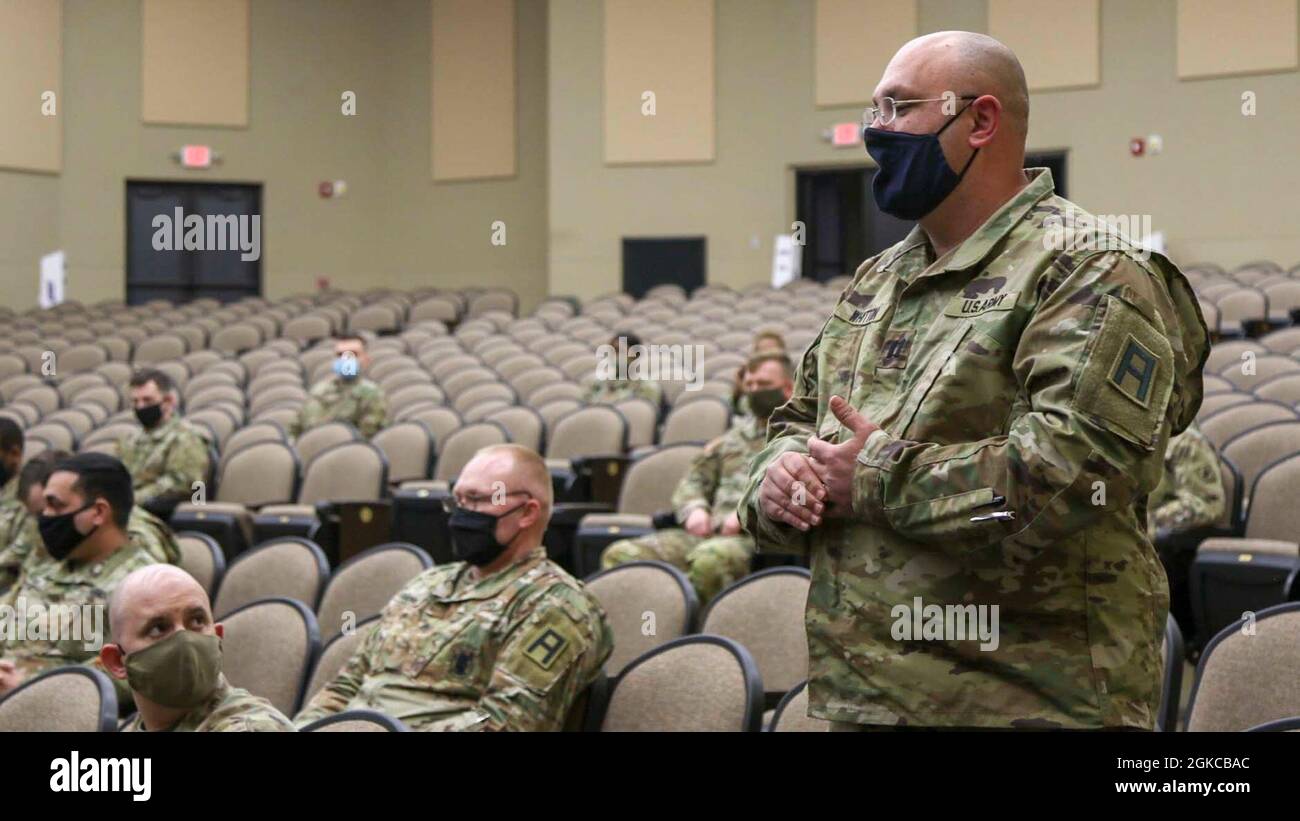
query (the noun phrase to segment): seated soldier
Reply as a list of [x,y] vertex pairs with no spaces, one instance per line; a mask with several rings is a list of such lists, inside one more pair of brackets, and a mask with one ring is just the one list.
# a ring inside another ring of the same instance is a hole
[[[21,503],[18,511],[0,531],[0,596],[15,581],[22,567],[30,567],[40,563],[53,563],[54,559],[40,544],[38,518],[45,505],[45,485],[56,464],[72,455],[68,452],[55,450],[42,452],[28,461],[19,472],[17,491]],[[175,564],[180,561],[180,547],[171,528],[163,521],[139,506],[133,506],[128,520],[127,531],[132,542],[148,552],[157,562]]]
[[790,363],[783,354],[764,354],[749,360],[744,379],[744,396],[753,415],[746,416],[697,454],[673,495],[672,504],[681,529],[666,529],[641,537],[616,541],[602,552],[601,567],[606,569],[635,560],[661,560],[686,571],[703,604],[708,602],[724,588],[748,573],[754,549],[753,539],[741,531],[736,508],[748,478],[748,461],[765,446],[767,417],[791,396],[793,385]]
[[94,661],[104,639],[103,611],[112,590],[132,571],[155,562],[148,552],[131,542],[126,529],[133,498],[130,476],[120,461],[105,454],[89,452],[58,461],[45,484],[45,507],[37,522],[41,541],[53,561],[25,564],[17,581],[0,599],[0,604],[26,611],[25,631],[10,641],[8,635],[0,635],[0,697],[27,678],[56,667]]
[[375,383],[361,376],[371,364],[364,340],[358,336],[343,336],[336,341],[332,376],[313,386],[296,419],[290,422],[287,432],[293,440],[306,431],[328,422],[339,421],[350,423],[368,440],[384,427],[387,413],[383,390]]
[[344,669],[294,717],[297,727],[347,709],[368,708],[399,718],[413,729],[455,731],[560,730],[577,696],[594,680],[612,650],[612,635],[600,606],[579,582],[547,558],[542,539],[552,508],[551,480],[541,456],[519,445],[499,445],[481,449],[459,474],[448,520],[456,562],[431,568],[415,578],[392,599]]
[[1218,456],[1213,446],[1194,422],[1181,433],[1172,438],[1168,445],[1164,461],[1164,471],[1157,487],[1148,498],[1148,533],[1152,540],[1172,534],[1213,525],[1224,516],[1226,502]]
[[1194,421],[1182,432],[1168,442],[1160,483],[1147,499],[1148,537],[1155,543],[1168,579],[1171,612],[1186,637],[1194,633],[1195,622],[1193,614],[1189,575],[1199,542],[1198,538],[1178,539],[1179,535],[1212,526],[1223,518],[1227,505],[1217,453]]
[[204,432],[182,419],[177,410],[177,393],[169,376],[159,370],[142,370],[133,375],[129,383],[134,412],[143,429],[122,441],[119,446],[119,456],[131,475],[137,505],[165,520],[169,518],[178,504],[191,498],[197,483],[206,482],[211,467],[210,454],[211,443]]
[[[751,358],[759,355],[770,354],[788,355],[786,350],[784,338],[781,334],[774,331],[764,331],[755,335],[752,343]],[[732,406],[735,413],[742,416],[749,414],[748,402],[744,395],[744,377],[747,369],[747,365],[742,365],[735,374],[732,396]],[[741,418],[733,418],[732,425],[741,423]]]
[[109,600],[109,629],[116,642],[102,646],[99,661],[114,679],[128,683],[138,713],[121,731],[220,732],[294,732],[293,724],[266,700],[231,686],[222,673],[223,625],[213,622],[209,597],[202,587],[185,571],[169,565],[153,565],[133,571],[121,581]]
[[25,440],[23,430],[9,417],[0,417],[0,526],[3,526],[3,517],[20,507],[16,496],[17,475],[22,462]]
[[588,387],[583,400],[590,404],[612,404],[630,398],[643,398],[649,400],[658,412],[662,402],[662,389],[658,382],[645,377],[640,371],[648,362],[643,344],[635,334],[625,334],[613,337],[599,352],[595,379]]

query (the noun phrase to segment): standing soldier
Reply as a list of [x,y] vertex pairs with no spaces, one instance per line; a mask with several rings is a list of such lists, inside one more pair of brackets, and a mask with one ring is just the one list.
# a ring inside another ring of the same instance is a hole
[[681,528],[661,530],[645,536],[613,542],[602,554],[601,567],[607,569],[627,562],[646,559],[664,561],[686,571],[702,603],[710,602],[723,588],[747,574],[755,545],[751,537],[741,532],[737,507],[747,482],[750,462],[765,445],[767,417],[790,397],[793,387],[790,365],[784,354],[761,354],[750,360],[745,370],[742,393],[753,413],[743,416],[722,435],[709,443],[695,458],[673,494],[672,505]]
[[332,376],[316,384],[312,389],[297,418],[289,422],[288,435],[295,439],[306,431],[328,422],[339,421],[350,423],[368,440],[384,427],[387,413],[382,387],[360,375],[369,367],[370,359],[363,339],[358,336],[344,336],[336,341]]
[[[767,447],[755,461],[740,514],[762,549],[810,551],[813,577],[805,613],[810,656],[809,713],[844,729],[914,726],[1005,728],[1153,728],[1159,707],[1168,594],[1164,571],[1146,533],[1145,499],[1159,482],[1168,437],[1188,427],[1200,405],[1208,336],[1192,289],[1177,268],[1161,255],[1139,250],[1057,195],[1047,169],[1023,170],[1029,98],[1020,62],[1005,45],[980,33],[940,32],[910,41],[893,57],[873,95],[864,142],[879,166],[872,191],[882,211],[919,223],[904,241],[863,263],[800,364],[793,399],[772,416]],[[973,619],[996,626],[990,641],[964,628]]]
[[159,370],[143,370],[133,375],[129,383],[134,412],[143,429],[121,442],[119,456],[133,478],[135,499],[141,507],[162,519],[167,520],[178,504],[191,498],[196,484],[206,481],[211,465],[209,439],[198,428],[181,419],[177,411],[177,393],[169,376]]

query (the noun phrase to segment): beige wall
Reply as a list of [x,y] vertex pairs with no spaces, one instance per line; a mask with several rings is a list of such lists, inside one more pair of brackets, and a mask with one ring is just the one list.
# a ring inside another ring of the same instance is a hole
[[[63,94],[59,102],[65,130],[63,175],[48,177],[0,171],[0,208],[7,217],[0,228],[0,284],[9,305],[24,309],[35,302],[38,255],[62,246],[68,253],[69,295],[85,302],[124,296],[126,179],[220,180],[263,183],[263,285],[268,298],[313,289],[320,274],[341,288],[489,285],[512,285],[530,307],[545,293],[545,6],[533,0],[519,1],[519,167],[515,178],[478,182],[433,183],[429,170],[430,8],[428,0],[385,0],[385,14],[371,0],[254,0],[251,4],[251,96],[248,128],[158,126],[141,123],[141,5],[131,0],[65,0]],[[184,143],[210,144],[223,158],[222,164],[207,171],[182,171],[169,155]],[[323,200],[316,194],[319,181],[345,179],[349,189],[343,198]],[[357,94],[357,116],[341,115],[341,94],[347,89]],[[493,220],[507,223],[506,246],[490,244]]]
[[[624,235],[706,234],[708,280],[736,287],[769,277],[773,234],[787,230],[794,217],[793,165],[866,164],[861,149],[833,149],[819,139],[821,130],[833,123],[858,120],[858,107],[817,109],[814,99],[813,3],[800,0],[717,0],[717,159],[712,164],[647,168],[607,167],[600,159],[601,4],[595,0],[552,0],[550,8],[550,266],[552,291],[591,295],[620,287],[620,240]],[[1103,0],[1101,14],[1101,86],[1090,89],[1037,92],[1032,95],[1030,150],[1068,149],[1070,198],[1098,214],[1152,214],[1154,230],[1164,230],[1172,253],[1184,262],[1205,258],[1231,265],[1263,256],[1289,266],[1300,261],[1300,227],[1295,204],[1300,185],[1300,164],[1290,155],[1300,126],[1300,73],[1179,82],[1176,77],[1175,0]],[[917,18],[922,32],[953,28],[987,30],[987,3],[958,0],[921,0]],[[1138,160],[1128,157],[1128,138],[1155,133],[1164,138],[1164,153]],[[1258,116],[1241,117],[1241,93],[1257,93]]]

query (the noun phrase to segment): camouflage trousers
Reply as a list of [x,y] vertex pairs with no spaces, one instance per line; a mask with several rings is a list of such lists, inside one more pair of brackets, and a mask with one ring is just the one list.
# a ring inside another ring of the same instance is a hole
[[672,565],[686,572],[700,599],[701,605],[708,603],[724,588],[748,574],[754,549],[753,539],[746,535],[697,537],[682,529],[667,529],[636,538],[617,541],[607,547],[601,555],[601,568],[606,569],[635,560],[659,560]]

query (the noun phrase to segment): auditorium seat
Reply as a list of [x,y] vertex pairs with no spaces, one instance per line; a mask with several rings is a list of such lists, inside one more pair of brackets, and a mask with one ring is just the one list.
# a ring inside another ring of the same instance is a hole
[[[660,561],[634,561],[591,575],[584,580],[585,587],[601,604],[614,637],[614,648],[604,667],[607,675],[616,676],[636,657],[693,630],[698,609],[698,598],[689,580],[679,569]],[[652,622],[647,625],[646,613],[651,614]]]
[[287,598],[269,598],[251,602],[218,618],[224,624],[223,651],[223,672],[230,684],[267,699],[277,710],[288,716],[294,715],[300,707],[308,673],[313,667],[320,648],[320,633],[314,614],[302,602]]
[[1199,661],[1188,707],[1187,731],[1243,731],[1266,723],[1300,715],[1300,603],[1286,603],[1256,612],[1251,619],[1239,620],[1223,628],[1206,646]]

